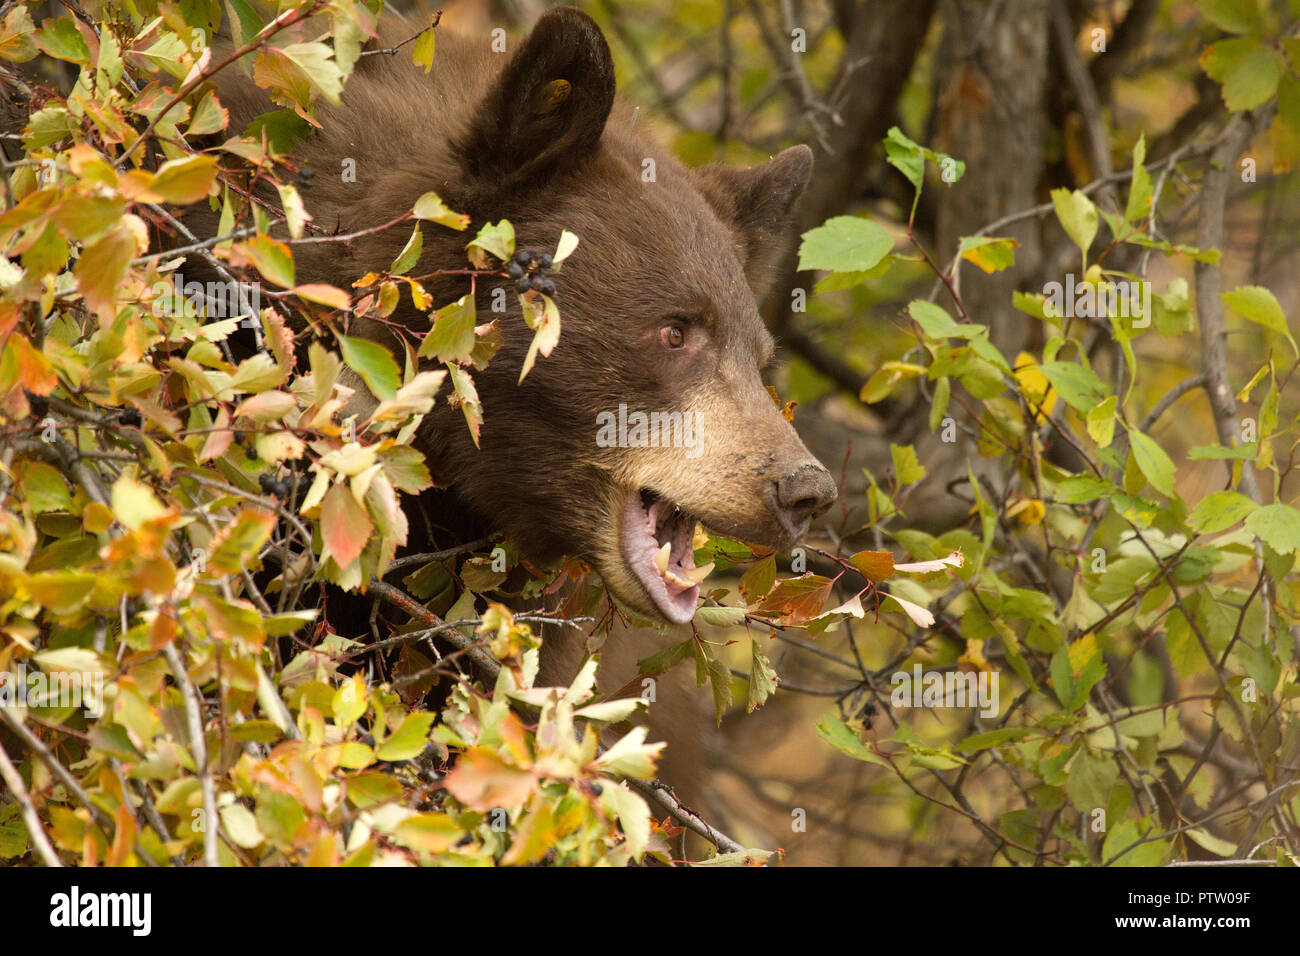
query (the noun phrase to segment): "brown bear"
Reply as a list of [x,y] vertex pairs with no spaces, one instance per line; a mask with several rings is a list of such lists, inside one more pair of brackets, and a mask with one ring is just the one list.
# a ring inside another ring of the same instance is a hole
[[[427,75],[403,56],[365,56],[344,89],[341,105],[320,110],[321,127],[296,153],[316,174],[306,202],[316,222],[349,234],[393,220],[430,189],[477,225],[504,218],[514,225],[519,248],[554,249],[563,228],[582,240],[555,278],[563,325],[558,347],[518,381],[531,336],[509,282],[509,311],[499,317],[505,345],[475,380],[484,411],[480,448],[474,445],[460,410],[442,401],[427,418],[415,442],[464,506],[515,539],[524,554],[543,560],[565,553],[587,559],[619,601],[652,619],[683,626],[694,616],[702,572],[694,565],[692,539],[697,522],[718,533],[781,550],[790,548],[837,496],[832,476],[807,450],[765,390],[761,376],[774,344],[755,306],[786,221],[811,172],[811,150],[799,145],[752,169],[686,168],[652,140],[615,96],[615,72],[607,42],[593,19],[564,7],[547,12],[512,53],[494,54],[487,38],[440,33],[432,72]],[[296,246],[299,281],[346,282],[394,261],[409,233],[395,228],[345,245],[328,243]],[[651,727],[669,742],[667,779],[686,776],[683,765],[698,762],[693,695],[683,686],[679,694],[660,688]],[[600,686],[616,688],[635,675],[635,659],[647,652],[645,633],[608,638]],[[463,263],[466,234],[427,226],[418,274]],[[547,640],[541,682],[568,682],[585,650],[569,629]],[[221,90],[235,130],[271,106],[251,84],[234,82]],[[446,277],[428,285],[439,305],[470,291],[465,277]],[[658,418],[671,440],[651,443],[635,432],[636,414]],[[349,332],[391,344],[391,333],[379,323],[357,322]],[[392,44],[414,31],[390,20],[380,41]],[[482,322],[494,283],[480,282],[476,293]],[[355,183],[334,174],[344,160],[355,161]]]

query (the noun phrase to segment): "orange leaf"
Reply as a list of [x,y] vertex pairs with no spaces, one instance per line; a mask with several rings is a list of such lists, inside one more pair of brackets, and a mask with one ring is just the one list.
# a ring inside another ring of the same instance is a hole
[[326,495],[322,503],[321,514],[321,530],[326,550],[341,568],[345,568],[360,555],[372,531],[372,522],[365,508],[360,505],[344,484],[335,484]]
[[879,582],[887,580],[894,572],[894,562],[892,553],[887,551],[875,551],[865,550],[852,555],[849,560],[865,578],[873,582]]
[[471,809],[487,811],[497,807],[514,807],[524,802],[537,784],[533,773],[506,764],[493,752],[486,748],[474,747],[462,754],[444,781],[446,789],[457,800]]
[[798,578],[788,579],[779,582],[756,612],[760,615],[777,618],[777,622],[783,624],[798,624],[820,615],[830,595],[833,581],[823,576],[809,573]]

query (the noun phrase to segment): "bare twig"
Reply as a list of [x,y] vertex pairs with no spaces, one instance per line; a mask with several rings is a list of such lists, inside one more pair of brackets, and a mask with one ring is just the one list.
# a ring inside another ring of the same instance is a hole
[[204,816],[203,840],[204,848],[203,856],[205,867],[219,867],[217,848],[219,820],[217,815],[215,789],[205,740],[200,697],[189,677],[187,670],[174,644],[167,644],[163,652],[182,695],[187,721],[191,753],[198,772],[202,797]]
[[0,775],[17,801],[30,839],[48,867],[62,867],[63,863],[59,858],[44,831],[40,819],[20,774],[1,744],[0,747]]

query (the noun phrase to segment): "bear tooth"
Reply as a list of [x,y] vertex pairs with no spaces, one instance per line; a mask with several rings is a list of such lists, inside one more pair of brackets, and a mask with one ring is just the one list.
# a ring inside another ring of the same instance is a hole
[[657,551],[654,562],[661,575],[666,575],[671,552],[671,542],[665,544]]
[[693,582],[685,579],[672,571],[664,571],[664,580],[684,590],[687,590],[694,586]]
[[711,562],[703,566],[693,569],[685,570],[684,575],[695,585],[699,585],[713,570],[715,566],[715,562]]

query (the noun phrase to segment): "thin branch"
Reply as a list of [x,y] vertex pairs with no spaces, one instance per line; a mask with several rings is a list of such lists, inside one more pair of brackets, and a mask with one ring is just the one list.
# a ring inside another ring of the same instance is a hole
[[39,817],[20,774],[0,744],[0,775],[17,801],[30,839],[48,867],[62,867],[63,863],[59,858],[44,831]]
[[215,789],[208,756],[201,712],[201,700],[188,674],[184,664],[174,644],[169,644],[162,650],[183,697],[190,741],[190,750],[197,769],[201,788],[204,816],[203,842],[204,846],[204,865],[210,867],[219,867],[217,844],[219,820],[217,815]]
[[401,48],[412,42],[425,33],[438,27],[443,13],[443,9],[437,9],[434,14],[431,23],[426,27],[418,31],[392,47],[365,51],[360,53],[360,57],[372,56],[384,54],[392,56],[399,52]]
[[1206,380],[1205,373],[1199,373],[1185,379],[1173,388],[1164,396],[1160,400],[1141,421],[1138,427],[1139,431],[1145,432],[1182,396],[1204,385]]
[[[1195,265],[1195,290],[1205,375],[1204,386],[1209,399],[1220,444],[1231,447],[1235,445],[1239,436],[1236,402],[1228,378],[1222,306],[1219,296],[1221,271],[1219,265],[1198,261]],[[1202,180],[1200,212],[1197,234],[1197,246],[1202,249],[1219,248],[1223,238],[1223,222],[1228,186],[1237,159],[1255,135],[1255,127],[1249,114],[1239,113],[1233,116],[1214,150]],[[1260,496],[1253,469],[1249,463],[1243,463],[1240,484],[1242,493],[1258,503]]]

